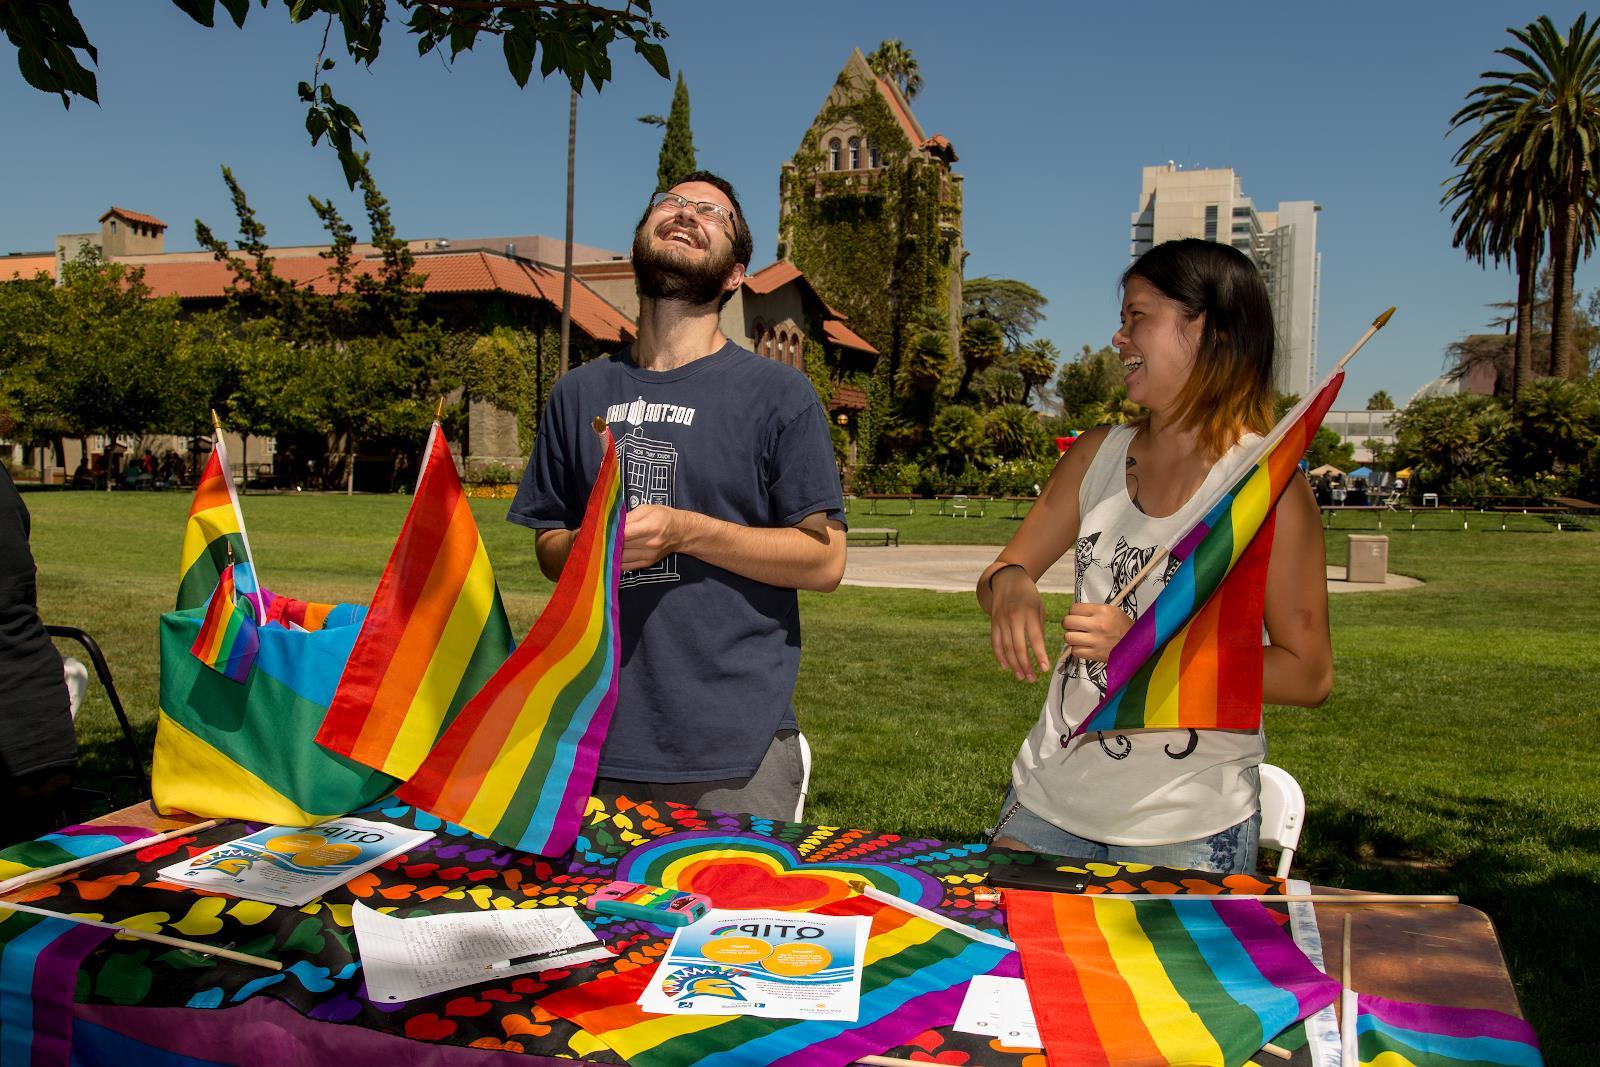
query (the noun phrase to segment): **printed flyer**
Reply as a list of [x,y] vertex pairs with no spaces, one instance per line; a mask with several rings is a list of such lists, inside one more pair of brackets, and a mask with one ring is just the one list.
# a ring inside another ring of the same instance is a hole
[[162,869],[158,876],[171,883],[279,905],[301,906],[361,873],[432,838],[432,833],[346,816],[308,827],[272,826]]
[[740,911],[712,909],[704,918],[677,931],[668,952],[638,1003],[645,1010],[662,1014],[745,1015],[789,1019],[821,1019],[854,1022],[858,1017],[863,959],[871,923],[867,916],[832,916],[780,911]]

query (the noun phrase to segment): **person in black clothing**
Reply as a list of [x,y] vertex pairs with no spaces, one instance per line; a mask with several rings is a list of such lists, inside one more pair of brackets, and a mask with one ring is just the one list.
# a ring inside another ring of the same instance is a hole
[[76,745],[61,657],[51,641],[37,610],[36,569],[29,546],[31,517],[7,471],[0,466],[0,695],[0,839],[0,845],[30,839],[51,831],[66,821],[66,806],[77,761]]

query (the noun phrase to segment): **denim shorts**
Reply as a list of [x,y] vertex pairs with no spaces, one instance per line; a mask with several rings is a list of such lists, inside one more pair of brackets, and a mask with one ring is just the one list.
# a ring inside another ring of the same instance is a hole
[[1001,808],[1001,822],[991,835],[1014,840],[1034,851],[1088,860],[1141,863],[1159,866],[1224,873],[1255,873],[1258,859],[1260,819],[1259,811],[1244,821],[1206,837],[1166,844],[1141,846],[1108,844],[1079,837],[1034,814],[1017,800],[1013,789],[1008,789]]

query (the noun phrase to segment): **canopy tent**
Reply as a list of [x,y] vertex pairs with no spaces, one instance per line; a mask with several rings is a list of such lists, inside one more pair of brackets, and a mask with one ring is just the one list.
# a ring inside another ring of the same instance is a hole
[[1339,468],[1331,464],[1324,464],[1308,472],[1313,476],[1332,475],[1343,476],[1345,472]]
[[1373,471],[1368,466],[1361,466],[1349,472],[1349,476],[1353,478],[1372,478]]

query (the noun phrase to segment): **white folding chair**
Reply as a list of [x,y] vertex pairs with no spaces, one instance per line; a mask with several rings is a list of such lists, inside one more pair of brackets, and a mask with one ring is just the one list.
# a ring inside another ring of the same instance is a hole
[[1259,767],[1261,823],[1259,841],[1262,846],[1281,850],[1276,872],[1278,878],[1287,878],[1303,827],[1305,812],[1305,797],[1300,785],[1288,772],[1274,765],[1263,764]]

